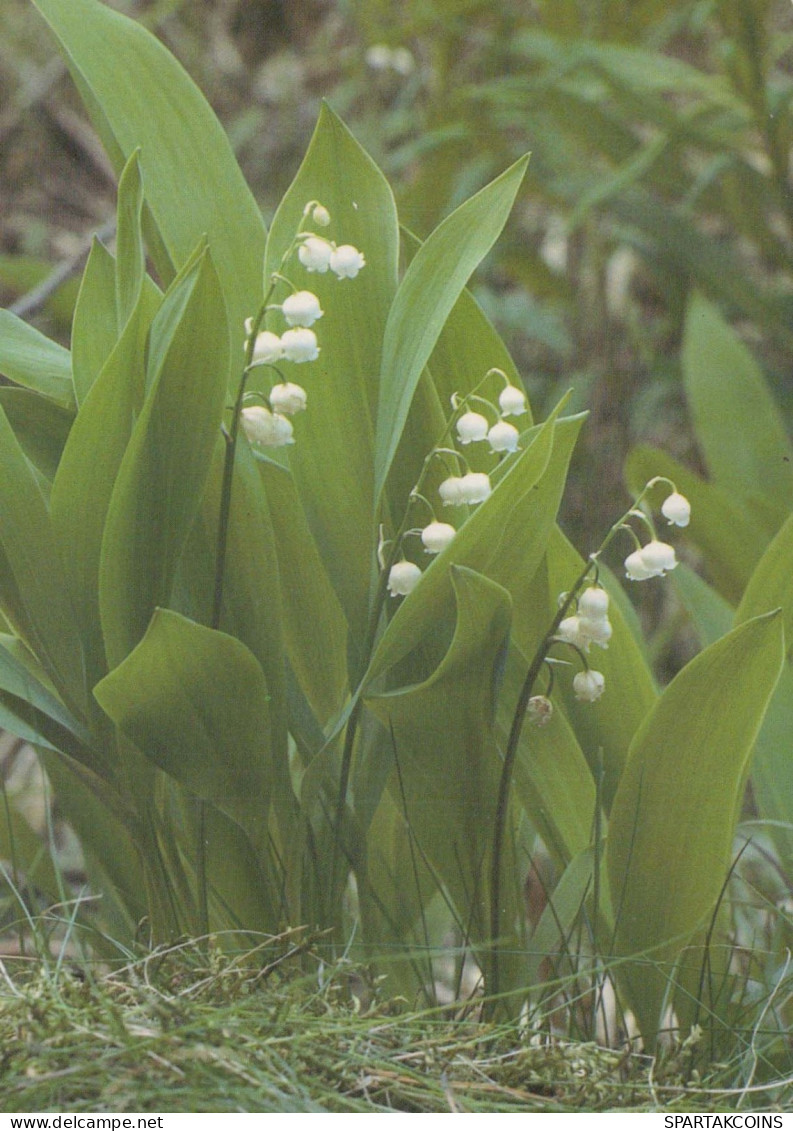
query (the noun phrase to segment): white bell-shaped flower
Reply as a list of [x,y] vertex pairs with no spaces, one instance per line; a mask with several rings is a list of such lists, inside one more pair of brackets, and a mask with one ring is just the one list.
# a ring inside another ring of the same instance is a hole
[[648,579],[655,576],[654,572],[646,565],[643,558],[641,549],[637,549],[627,556],[624,563],[627,579],[639,581]]
[[514,452],[518,449],[519,431],[515,426],[502,420],[492,426],[487,434],[492,452]]
[[301,327],[297,327],[285,331],[281,338],[281,342],[284,358],[297,363],[312,361],[318,357],[319,349],[316,336],[312,330]]
[[589,586],[580,596],[578,600],[578,611],[581,616],[592,619],[596,619],[607,616],[609,605],[609,597],[605,590],[598,586]]
[[537,695],[530,698],[527,705],[527,716],[532,724],[539,727],[545,726],[551,721],[553,714],[553,705],[548,697],[541,695]]
[[243,429],[250,442],[269,447],[279,447],[294,443],[292,424],[286,417],[278,413],[273,413],[264,406],[255,405],[244,408],[241,413],[241,421]]
[[587,643],[586,651],[591,642],[602,648],[607,648],[613,632],[610,622],[606,616],[592,618],[580,616],[579,621],[580,633]]
[[257,335],[254,346],[251,365],[275,364],[283,357],[283,345],[280,337],[273,332],[264,330]]
[[641,552],[644,565],[653,571],[653,576],[663,576],[678,565],[674,548],[670,545],[657,540],[653,540],[645,545]]
[[503,416],[514,415],[523,415],[527,410],[527,399],[525,393],[521,390],[514,386],[509,385],[504,388],[499,396],[499,404],[500,410]]
[[298,291],[289,296],[283,303],[281,309],[289,326],[309,327],[324,315],[319,300],[311,291]]
[[662,513],[670,525],[675,525],[679,527],[685,527],[689,524],[691,511],[690,504],[686,497],[677,492],[673,492],[665,500],[661,508]]
[[563,619],[558,627],[556,635],[559,640],[586,650],[588,646],[588,642],[581,630],[581,617],[577,615],[572,615]]
[[470,472],[462,477],[460,484],[460,491],[463,503],[474,504],[481,503],[489,497],[492,489],[489,477],[486,473],[476,472]]
[[659,576],[663,576],[669,571],[675,568],[678,564],[673,547],[657,540],[653,540],[640,549],[633,552],[625,560],[626,576],[632,580],[644,580]]
[[298,250],[298,259],[308,272],[323,274],[328,271],[333,247],[331,243],[321,237],[315,236],[309,236],[301,244]]
[[456,528],[448,523],[433,521],[421,531],[421,540],[428,554],[439,554],[449,545],[456,535]]
[[456,427],[459,442],[464,445],[486,439],[489,426],[487,419],[481,414],[473,411],[465,412],[458,420]]
[[573,688],[576,699],[586,702],[593,702],[599,699],[605,690],[605,678],[601,672],[590,669],[586,671],[577,673],[573,680]]
[[422,573],[418,566],[408,561],[401,561],[393,564],[388,577],[388,590],[391,596],[403,596],[409,594],[416,586],[421,579]]
[[269,396],[270,403],[274,411],[286,415],[293,415],[306,409],[307,401],[306,391],[299,385],[289,382],[276,384],[272,389]]
[[330,269],[336,274],[339,279],[348,278],[355,278],[359,272],[365,265],[365,256],[352,245],[343,245],[332,250],[329,260]]
[[444,506],[453,505],[460,505],[464,503],[462,487],[462,477],[452,476],[445,480],[440,484],[438,489],[440,497]]

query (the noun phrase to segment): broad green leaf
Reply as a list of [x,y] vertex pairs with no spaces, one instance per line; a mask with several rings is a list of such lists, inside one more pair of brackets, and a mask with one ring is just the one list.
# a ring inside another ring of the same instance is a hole
[[[487,936],[490,928],[486,912],[489,877],[487,866],[492,835],[492,819],[482,807],[496,797],[500,763],[493,733],[498,668],[509,631],[511,601],[507,590],[469,569],[453,567],[452,579],[457,607],[457,623],[450,649],[435,672],[424,683],[365,699],[368,706],[391,731],[404,794],[405,813],[420,853],[428,858],[451,895],[463,923],[469,924],[476,940]],[[391,793],[396,805],[402,805],[401,788],[394,778]]]
[[701,296],[695,294],[688,311],[683,349],[683,366],[688,403],[709,472],[717,486],[751,506],[757,500],[769,502],[779,524],[793,507],[793,451],[781,415],[770,394],[761,370],[737,335],[722,318],[718,310]]
[[119,180],[116,243],[115,288],[117,323],[120,329],[124,326],[137,306],[145,272],[145,252],[142,235],[143,189],[140,165],[140,150],[135,150],[128,160]]
[[[290,822],[293,796],[288,765],[284,635],[278,555],[268,505],[256,463],[243,438],[237,448],[226,549],[222,603],[218,628],[242,642],[261,664],[270,697],[268,745],[272,751],[274,772],[270,792],[280,820]],[[187,608],[193,619],[213,624],[221,486],[227,446],[219,435],[199,512],[182,556],[177,582],[186,584],[191,594]]]
[[82,277],[74,314],[71,336],[72,353],[71,360],[75,394],[78,403],[82,403],[108,360],[117,342],[119,334],[115,296],[116,267],[114,257],[98,239],[94,239]]
[[232,330],[234,350],[241,349],[244,318],[252,313],[260,297],[265,231],[258,208],[235,159],[230,144],[208,103],[178,62],[157,39],[137,23],[96,0],[34,0],[38,8],[59,40],[74,80],[118,173],[134,150],[140,148],[140,165],[146,187],[147,212],[156,231],[149,231],[149,248],[161,279],[167,284],[190,256],[203,234],[212,248]]
[[[558,506],[566,475],[567,465],[582,419],[575,418],[559,421],[552,417],[540,428],[535,430],[532,440],[495,486],[490,498],[474,510],[448,547],[430,562],[417,588],[403,600],[380,641],[367,674],[367,685],[403,659],[431,632],[440,615],[451,607],[452,593],[450,573],[452,565],[463,565],[486,575],[512,592],[515,614],[519,624],[524,614],[519,604],[521,590],[530,583],[532,574],[541,561]],[[557,457],[550,474],[544,478],[553,456]]]
[[0,309],[0,373],[12,381],[46,397],[68,410],[74,409],[75,399],[71,376],[71,362],[69,352],[8,311]]
[[149,759],[204,800],[215,804],[242,827],[257,848],[263,849],[268,835],[265,815],[272,786],[269,743],[269,694],[262,669],[248,648],[232,636],[204,627],[168,610],[157,609],[142,640],[121,663],[95,687],[95,696],[106,713]]
[[[85,368],[81,405],[62,456],[51,494],[51,516],[63,563],[64,574],[83,642],[88,686],[92,687],[107,671],[99,608],[99,564],[105,523],[117,475],[144,399],[146,343],[157,300],[144,288],[134,311],[98,373]],[[113,294],[111,277],[109,295]]]
[[347,629],[344,616],[311,536],[291,477],[286,470],[268,460],[258,464],[264,485],[273,525],[274,545],[278,559],[285,644],[292,668],[317,720],[323,725],[336,713],[344,699],[346,684],[346,645]]
[[19,442],[28,459],[47,481],[53,481],[74,417],[73,411],[46,397],[26,389],[0,387],[0,402]]
[[375,450],[375,506],[379,503],[419,379],[437,341],[444,324],[469,277],[496,241],[509,215],[529,159],[524,157],[460,207],[437,228],[417,252],[401,283],[388,317],[383,344]]
[[691,618],[698,635],[702,647],[706,647],[725,635],[734,625],[734,610],[723,598],[696,573],[684,563],[680,563],[671,576],[673,585]]
[[[384,328],[397,283],[398,226],[392,193],[381,173],[331,110],[324,104],[306,156],[273,221],[267,248],[266,277],[278,268],[297,231],[313,227],[302,215],[306,204],[315,198],[329,209],[332,224],[318,233],[340,244],[351,243],[364,253],[367,263],[357,278],[340,280],[332,274],[309,274],[293,256],[283,270],[297,288],[307,288],[319,296],[324,314],[316,328],[321,350],[318,360],[298,368],[288,362],[280,366],[286,376],[307,388],[309,410],[295,419],[296,444],[289,449],[289,464],[312,535],[350,627],[352,647],[360,647],[366,632],[369,590],[376,545],[376,530],[372,517],[373,422],[378,396],[378,377]],[[287,291],[281,286],[275,300],[282,301]],[[267,322],[280,332],[283,322]]]
[[39,669],[34,657],[27,653],[20,641],[14,637],[3,634],[0,638],[0,689],[28,704],[80,738],[87,741],[89,736],[81,725],[62,704],[50,686],[45,673]]
[[[771,702],[757,741],[752,768],[752,791],[760,816],[777,823],[769,828],[770,836],[777,846],[786,865],[793,860],[793,741],[793,670],[788,662],[785,666]],[[739,625],[753,617],[775,608],[781,608],[787,646],[793,638],[793,518],[788,518],[772,541],[754,571],[735,615],[735,624]]]
[[793,643],[793,515],[783,525],[768,546],[752,574],[735,614],[736,626],[754,617],[777,608],[781,608],[786,640]]
[[73,613],[62,580],[62,571],[47,507],[35,477],[2,409],[0,409],[0,599],[6,619],[47,670],[64,702],[80,717],[86,707],[82,647]]
[[631,490],[638,493],[654,475],[664,475],[673,480],[678,488],[691,502],[692,510],[690,526],[685,530],[685,536],[695,542],[704,552],[707,571],[714,585],[725,599],[733,604],[738,602],[768,540],[768,535],[759,517],[743,505],[740,499],[730,495],[715,484],[708,483],[660,450],[639,445],[631,451],[625,466],[625,476]]
[[[672,681],[635,735],[612,808],[607,855],[608,872],[616,920],[615,950],[622,956],[649,956],[650,962],[671,960],[712,913],[729,867],[733,833],[750,755],[783,664],[782,618],[775,613],[747,621],[698,655]],[[664,976],[641,960],[641,965],[622,967],[630,999],[646,1042],[654,1042],[665,990]]]
[[[183,311],[176,327],[166,318],[170,305],[166,298],[153,326],[149,370],[154,372],[153,384],[122,461],[109,506],[102,543],[99,582],[100,611],[109,667],[115,667],[143,636],[155,607],[168,604],[178,560],[199,507],[221,421],[225,398],[229,344],[223,301],[209,252],[202,254],[176,285],[170,298]],[[158,348],[153,344],[158,322],[167,325],[167,344]]]

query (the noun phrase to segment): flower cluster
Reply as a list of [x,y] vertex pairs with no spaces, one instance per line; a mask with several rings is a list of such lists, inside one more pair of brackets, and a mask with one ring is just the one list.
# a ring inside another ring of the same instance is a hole
[[[608,618],[609,596],[597,582],[597,569],[595,565],[595,582],[589,584],[577,595],[578,588],[586,584],[587,568],[573,593],[560,595],[561,609],[555,631],[547,640],[548,646],[557,643],[568,645],[577,651],[584,663],[584,669],[573,677],[573,691],[578,700],[591,703],[599,699],[605,691],[605,678],[603,673],[590,668],[586,658],[593,644],[606,649],[612,636],[612,627]],[[672,481],[661,476],[649,481],[634,505],[622,519],[614,525],[600,549],[590,560],[594,563],[616,533],[624,529],[630,533],[636,547],[624,561],[627,579],[639,581],[664,575],[678,565],[674,547],[657,539],[652,519],[640,505],[648,491],[659,483],[666,483],[671,489],[661,507],[661,512],[670,525],[685,527],[689,524],[691,511],[689,502],[677,489]],[[627,520],[632,518],[637,519],[649,530],[650,539],[643,544]],[[536,726],[548,721],[549,713],[538,716],[534,697],[529,701],[528,717]]]
[[[519,416],[528,411],[525,393],[511,384],[502,370],[494,369],[485,374],[485,381],[494,374],[500,375],[505,385],[498,399],[498,408],[473,392],[462,403],[456,394],[450,399],[455,414],[447,427],[447,435],[456,417],[456,439],[462,446],[484,440],[489,441],[492,453],[510,453],[518,450],[519,430],[503,418],[510,415]],[[450,475],[439,484],[438,493],[443,506],[476,505],[485,501],[493,491],[488,473],[467,469],[463,475]],[[425,528],[408,530],[404,533],[419,536],[426,552],[433,555],[440,553],[450,544],[456,535],[456,528],[449,523],[438,521],[432,506],[419,492],[419,483],[410,498],[422,500],[432,513],[432,520]],[[412,591],[421,579],[421,571],[411,563],[401,560],[391,566],[387,582],[388,590],[392,596],[403,596]],[[455,416],[472,400],[480,402],[500,417],[492,427],[485,415],[470,408]],[[425,470],[432,456],[453,455],[467,467],[465,458],[455,449],[436,447],[425,462]]]
[[[633,535],[636,545],[635,550],[629,554],[624,563],[627,578],[636,582],[664,576],[678,565],[674,547],[657,539],[652,522],[643,511],[634,509],[629,514],[638,518],[648,526],[651,536],[650,540],[642,546],[631,527],[625,526]],[[648,488],[659,482],[666,482],[672,487],[672,491],[666,498],[661,507],[661,512],[671,526],[685,527],[689,524],[691,511],[689,501],[679,492],[671,481],[659,478],[650,481]]]
[[[246,319],[245,328],[248,337],[244,348],[250,355],[249,368],[264,366],[278,367],[280,361],[290,361],[297,364],[315,361],[321,351],[313,327],[323,316],[319,298],[309,290],[294,290],[282,303],[270,305],[265,301],[263,312],[278,311],[287,327],[280,335],[269,329],[259,330],[251,346],[250,338],[254,329],[254,319]],[[294,443],[293,428],[288,417],[307,409],[307,394],[301,385],[283,380],[272,387],[265,406],[256,404],[242,408],[240,415],[241,424],[249,440],[261,446],[276,447]],[[296,247],[298,259],[307,269],[325,273],[329,268],[340,278],[354,278],[365,264],[364,256],[349,244],[339,247],[312,233],[300,231],[284,257],[282,268]],[[331,223],[330,212],[321,204],[312,200],[304,209],[303,220],[310,216],[316,226],[325,227]],[[272,279],[270,295],[279,281],[288,281],[278,272]],[[261,313],[255,325],[261,324]]]
[[571,644],[585,652],[589,652],[590,645],[595,644],[603,648],[607,648],[612,635],[612,627],[608,618],[609,597],[605,590],[597,586],[591,586],[584,591],[579,598],[576,613],[563,619],[557,630],[557,639],[565,643]]
[[472,410],[467,411],[458,418],[456,427],[458,441],[463,445],[484,441],[489,441],[491,453],[513,453],[518,449],[519,433],[518,429],[504,418],[510,415],[519,416],[527,411],[526,397],[522,390],[508,383],[499,396],[500,418],[492,426],[482,413]]

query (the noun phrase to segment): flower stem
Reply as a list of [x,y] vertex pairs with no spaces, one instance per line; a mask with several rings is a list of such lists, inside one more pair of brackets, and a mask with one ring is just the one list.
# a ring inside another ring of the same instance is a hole
[[529,701],[553,638],[593,567],[597,570],[598,560],[620,529],[625,528],[627,519],[643,499],[649,488],[648,484],[625,514],[612,525],[597,551],[590,555],[572,588],[566,595],[530,664],[518,698],[504,755],[501,772],[494,818],[493,844],[491,862],[491,960],[488,996],[497,997],[500,990],[501,884],[503,848],[510,789],[516,757]]

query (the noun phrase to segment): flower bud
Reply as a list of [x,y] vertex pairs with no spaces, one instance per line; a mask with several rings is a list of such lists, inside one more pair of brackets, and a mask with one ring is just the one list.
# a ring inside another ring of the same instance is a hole
[[307,394],[301,386],[290,382],[275,385],[272,389],[269,396],[270,403],[274,411],[287,415],[293,415],[305,409],[307,404]]
[[346,278],[355,278],[359,272],[365,265],[365,259],[363,254],[351,245],[343,245],[331,251],[329,262],[330,269],[336,274],[339,279]]
[[462,491],[462,477],[452,476],[443,481],[439,487],[439,494],[444,506],[453,505],[460,505],[465,502]]
[[461,478],[460,485],[461,502],[473,504],[485,501],[491,493],[491,485],[489,477],[486,473],[469,472]]
[[333,247],[327,240],[316,236],[308,236],[298,249],[298,258],[300,262],[308,271],[323,274],[328,271]]
[[691,509],[689,501],[682,494],[675,492],[667,496],[660,510],[666,519],[667,518],[669,524],[684,527],[689,525]]
[[464,445],[486,439],[488,431],[488,421],[482,414],[471,411],[462,415],[457,422],[457,433],[460,443]]
[[285,331],[281,338],[284,358],[297,363],[312,361],[318,357],[319,351],[316,336],[313,331],[307,328],[298,327]]
[[541,727],[547,725],[551,720],[553,713],[553,704],[546,696],[538,695],[530,698],[527,705],[527,715],[531,723],[536,726]]
[[318,203],[314,207],[312,213],[312,220],[320,227],[327,227],[331,221],[330,215],[327,209],[322,205]]
[[298,291],[287,298],[283,303],[281,309],[289,326],[309,327],[324,315],[317,296],[308,291]]
[[254,346],[251,365],[274,364],[283,357],[283,347],[282,342],[278,335],[269,331],[262,331],[257,335]]
[[493,452],[514,452],[518,449],[519,434],[518,429],[513,425],[505,421],[501,420],[490,428],[487,437]]
[[289,420],[277,413],[273,414],[265,406],[254,405],[243,409],[241,413],[241,423],[248,440],[263,446],[278,447],[294,443],[292,426]]
[[527,400],[523,391],[511,385],[507,385],[502,391],[499,397],[499,406],[503,416],[514,415],[523,415],[527,410]]
[[455,527],[447,523],[434,521],[421,531],[421,540],[427,552],[431,554],[441,553],[451,542],[457,533]]
[[573,680],[573,688],[576,699],[585,702],[593,702],[600,698],[604,691],[605,685],[605,678],[601,672],[590,669],[589,670],[577,673]]
[[401,561],[394,564],[389,572],[388,583],[388,589],[391,596],[403,596],[409,594],[416,586],[421,579],[422,573],[418,566],[408,561]]

